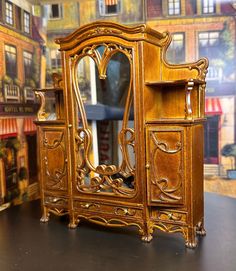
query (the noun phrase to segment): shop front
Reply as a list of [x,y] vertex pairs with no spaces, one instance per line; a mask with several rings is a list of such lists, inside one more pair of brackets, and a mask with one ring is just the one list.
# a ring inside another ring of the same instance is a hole
[[33,122],[34,117],[30,116],[15,117],[1,118],[0,121],[0,200],[1,204],[8,203],[13,205],[20,204],[25,201],[33,199],[38,197],[37,163],[36,148],[36,128]]

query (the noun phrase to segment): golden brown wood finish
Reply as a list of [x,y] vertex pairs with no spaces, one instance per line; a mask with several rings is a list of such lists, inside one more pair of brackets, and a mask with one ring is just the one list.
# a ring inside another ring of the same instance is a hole
[[[43,214],[42,221],[47,221],[49,212],[59,215],[70,213],[70,228],[76,227],[80,219],[84,219],[107,226],[127,226],[132,225],[137,227],[144,241],[151,241],[154,228],[169,232],[181,232],[186,240],[186,247],[193,248],[197,245],[196,234],[204,235],[203,188],[203,135],[205,79],[208,63],[205,58],[194,63],[179,65],[169,65],[165,59],[165,54],[171,39],[169,33],[159,33],[144,25],[129,27],[109,22],[96,22],[82,27],[67,37],[55,40],[60,46],[63,63],[63,77],[54,76],[54,90],[57,94],[56,107],[57,121],[46,121],[44,111],[45,101],[43,92],[48,90],[37,91],[42,105],[38,114],[38,151],[41,161],[39,165]],[[91,159],[90,154],[93,143],[93,135],[87,120],[78,75],[78,64],[88,56],[95,63],[100,82],[107,81],[109,61],[118,54],[124,55],[128,62],[130,75],[125,104],[122,128],[118,135],[118,142],[121,149],[122,160],[120,164],[103,164],[95,165]],[[132,106],[134,110],[134,128],[128,127],[128,121]],[[123,179],[131,176],[134,180],[134,188],[126,187]],[[131,162],[128,149],[132,147],[135,151],[135,167]]]

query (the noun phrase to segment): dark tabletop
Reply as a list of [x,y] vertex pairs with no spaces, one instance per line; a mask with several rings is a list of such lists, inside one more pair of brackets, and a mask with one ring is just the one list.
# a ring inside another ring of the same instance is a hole
[[88,223],[82,222],[76,230],[67,229],[67,219],[53,216],[47,225],[39,223],[40,215],[40,201],[35,201],[11,208],[0,212],[0,271],[16,270],[29,271],[45,270],[66,271],[72,270],[77,271],[139,271],[164,270],[196,271],[236,271],[236,199],[205,193],[206,237],[201,238],[199,245],[195,250],[186,249],[181,234],[168,234],[156,231],[152,243],[143,243],[138,234],[136,228],[108,228]]

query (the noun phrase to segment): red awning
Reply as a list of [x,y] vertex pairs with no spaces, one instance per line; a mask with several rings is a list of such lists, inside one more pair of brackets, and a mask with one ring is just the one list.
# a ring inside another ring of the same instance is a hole
[[105,0],[105,5],[109,6],[113,5],[117,5],[118,4],[118,0]]
[[3,118],[5,119],[0,119],[0,138],[4,138],[13,137],[17,136],[18,132],[17,123],[16,118]]
[[220,99],[215,97],[210,97],[212,98],[206,98],[205,103],[205,114],[208,115],[220,115],[222,114],[222,110],[221,106]]
[[36,126],[33,121],[35,120],[35,117],[28,117],[30,118],[25,118],[24,121],[24,129],[23,129],[25,134],[31,134],[36,132]]

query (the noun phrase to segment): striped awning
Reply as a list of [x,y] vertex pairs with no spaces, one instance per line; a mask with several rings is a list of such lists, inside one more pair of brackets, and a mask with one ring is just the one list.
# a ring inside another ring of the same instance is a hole
[[18,132],[17,123],[16,118],[3,118],[5,119],[0,119],[0,137],[1,139],[11,137],[13,137],[17,136]]
[[117,5],[118,4],[118,0],[105,0],[105,4],[106,6]]
[[222,109],[221,104],[219,98],[215,97],[210,97],[212,98],[206,98],[205,103],[205,114],[208,115],[221,115],[222,113]]
[[30,118],[25,118],[24,121],[24,126],[23,130],[25,134],[31,134],[36,132],[36,126],[33,121],[37,118],[35,117],[28,117]]

